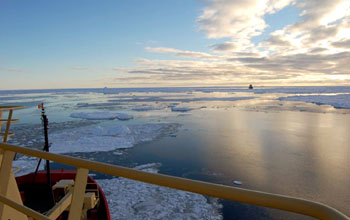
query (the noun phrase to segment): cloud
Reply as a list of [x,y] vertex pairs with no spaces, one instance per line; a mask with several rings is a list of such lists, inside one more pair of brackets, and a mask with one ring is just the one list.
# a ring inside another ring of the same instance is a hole
[[303,75],[317,74],[326,75],[349,75],[349,68],[350,66],[348,60],[350,60],[350,52],[342,52],[335,54],[330,55],[316,54],[299,54],[283,56],[273,56],[268,58],[260,59],[240,59],[240,61],[246,63],[246,66],[257,69],[262,70],[279,73],[283,73],[287,72],[296,73]]
[[260,35],[267,26],[266,22],[264,20],[264,15],[273,13],[293,3],[293,0],[244,0],[246,1],[238,0],[208,0],[209,6],[205,8],[197,20],[199,26],[199,30],[205,32],[208,38],[223,38],[228,37],[236,39],[248,39],[254,36]]
[[231,51],[237,48],[237,45],[232,42],[223,42],[225,43],[215,44],[210,46],[213,50],[214,51],[218,52],[223,51]]
[[269,48],[273,53],[292,54],[304,53],[313,51],[314,53],[317,48],[327,48],[321,52],[331,54],[341,52],[340,48],[347,48],[346,44],[350,37],[350,1],[346,0],[310,0],[308,1],[299,1],[296,5],[302,12],[300,15],[300,21],[285,27],[283,29],[274,31],[266,42],[262,42],[259,46]]
[[310,0],[306,1],[298,1],[297,5],[302,11],[302,20],[291,26],[292,29],[301,30],[311,30],[316,27],[328,25],[332,23],[349,15],[349,11],[350,3],[348,0]]
[[[236,0],[206,0],[208,6],[204,8],[197,21],[200,30],[204,32],[208,38],[231,38],[231,41],[226,41],[222,43],[217,43],[209,47],[214,51],[220,53],[227,52],[236,52],[269,53],[296,54],[302,52],[310,51],[318,47],[330,48],[331,53],[340,52],[334,48],[339,48],[341,44],[333,43],[341,40],[345,41],[349,39],[350,33],[349,23],[350,17],[350,1],[346,0],[310,0],[306,1],[300,0],[248,0],[244,1]],[[257,45],[252,42],[253,37],[261,35],[265,30],[268,25],[264,19],[266,15],[273,14],[287,6],[297,7],[300,11],[300,20],[270,34],[268,40]]]
[[[215,38],[223,41],[208,46],[212,52],[205,52],[163,47],[146,47],[145,50],[152,53],[161,53],[173,55],[180,59],[152,59],[140,58],[134,60],[135,65],[127,68],[116,68],[113,70],[120,75],[110,80],[115,83],[128,82],[135,84],[182,86],[207,85],[245,85],[251,83],[270,85],[276,85],[296,83],[301,85],[314,84],[330,84],[335,83],[350,84],[350,1],[346,0],[248,0],[244,1],[236,0],[206,0],[207,5],[198,17],[197,22],[199,30],[205,33],[208,38]],[[253,43],[252,38],[263,33],[268,25],[264,19],[266,15],[275,13],[287,6],[297,7],[300,11],[300,18],[297,22],[286,26],[272,32],[266,40],[258,43]]]
[[162,53],[166,53],[175,55],[175,56],[191,58],[206,59],[216,59],[216,57],[210,54],[202,52],[191,51],[175,49],[174,48],[156,47],[146,47],[145,49],[150,52]]
[[350,49],[350,37],[349,39],[336,42],[334,42],[331,44],[335,47],[339,48],[343,48]]

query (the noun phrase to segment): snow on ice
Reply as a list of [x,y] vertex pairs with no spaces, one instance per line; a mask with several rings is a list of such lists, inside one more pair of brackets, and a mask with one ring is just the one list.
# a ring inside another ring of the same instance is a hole
[[101,125],[87,126],[74,129],[67,129],[63,131],[51,134],[50,139],[51,144],[50,151],[56,153],[85,152],[110,151],[117,149],[132,147],[138,143],[152,140],[164,134],[176,132],[178,124],[164,123],[153,124],[152,122],[147,124],[120,125],[99,126]]
[[[111,179],[98,179],[97,182],[102,188],[107,198],[109,205],[112,219],[132,219],[136,220],[153,219],[199,219],[218,220],[222,219],[220,212],[221,206],[216,199],[208,199],[202,195],[158,186],[124,178],[115,178]],[[138,166],[134,168],[144,171],[154,173],[158,172],[158,168],[161,164],[155,163]]]
[[320,105],[322,104],[326,104],[334,106],[336,108],[345,108],[350,109],[350,94],[340,94],[336,95],[314,95],[298,96],[280,97],[279,100],[286,101],[300,101],[318,104]]
[[119,113],[116,117],[118,118],[116,119],[123,120],[129,120],[133,118],[133,116],[127,114],[121,113]]

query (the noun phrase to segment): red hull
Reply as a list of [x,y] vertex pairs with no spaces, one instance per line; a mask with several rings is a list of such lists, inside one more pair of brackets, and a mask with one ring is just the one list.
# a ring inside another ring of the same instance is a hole
[[[47,180],[46,171],[39,171],[36,175],[34,180],[34,172],[23,176],[16,177],[17,184],[22,196],[23,201],[25,205],[37,211],[44,212],[48,210],[52,205],[50,205],[50,196],[49,189],[47,185]],[[99,185],[95,181],[92,177],[88,176],[88,183],[93,183],[87,185],[87,189],[97,189],[99,191],[100,203],[98,208],[90,212],[89,211],[88,220],[111,220],[108,204],[104,193]],[[55,170],[51,171],[51,181],[53,185],[62,179],[75,179],[76,172],[71,170],[66,170],[63,169],[59,170]],[[66,218],[67,213],[64,213],[61,217],[57,218],[62,220]]]

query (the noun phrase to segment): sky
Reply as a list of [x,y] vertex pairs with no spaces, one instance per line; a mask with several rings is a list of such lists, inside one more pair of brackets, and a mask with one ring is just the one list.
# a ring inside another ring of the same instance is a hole
[[350,0],[146,0],[100,0],[51,1],[43,0],[30,1],[22,0],[0,0],[0,90],[23,89],[126,87],[242,86],[252,84],[258,86],[297,86],[350,85]]

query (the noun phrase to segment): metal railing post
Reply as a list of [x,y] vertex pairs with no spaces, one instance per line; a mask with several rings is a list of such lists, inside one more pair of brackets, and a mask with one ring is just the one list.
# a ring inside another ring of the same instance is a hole
[[[3,150],[2,155],[2,157],[0,169],[0,195],[2,195],[6,197],[10,175],[12,167],[12,162],[15,155],[15,152],[7,150]],[[2,203],[0,203],[0,219],[2,219],[4,208],[4,204]]]
[[8,117],[6,125],[5,132],[3,139],[3,142],[6,143],[8,138],[9,131],[11,123],[12,116],[13,112],[12,108],[10,111],[9,109]]
[[81,218],[83,203],[85,192],[89,170],[84,168],[77,168],[77,169],[74,186],[73,190],[72,201],[70,208],[68,220],[77,220]]

